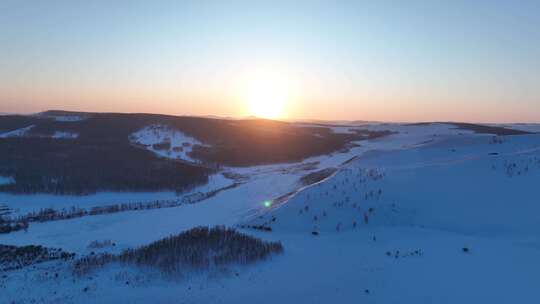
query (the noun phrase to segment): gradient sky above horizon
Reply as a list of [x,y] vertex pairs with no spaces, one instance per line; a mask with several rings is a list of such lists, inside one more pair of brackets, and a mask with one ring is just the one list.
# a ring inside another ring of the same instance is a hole
[[343,120],[431,121],[540,122],[540,1],[77,1],[36,1],[0,0],[0,112],[30,113],[50,109],[86,111],[143,112],[183,115],[213,115],[238,117],[250,114],[243,99],[247,84],[254,78],[269,75],[287,85],[288,98],[284,118]]

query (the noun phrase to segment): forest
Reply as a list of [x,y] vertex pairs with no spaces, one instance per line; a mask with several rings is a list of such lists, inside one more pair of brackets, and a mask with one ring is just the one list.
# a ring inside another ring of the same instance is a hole
[[166,274],[179,274],[183,272],[195,270],[206,270],[216,266],[222,266],[234,264],[245,265],[266,259],[272,255],[282,253],[284,249],[281,242],[267,242],[222,226],[210,227],[196,227],[176,235],[172,235],[147,245],[134,249],[128,249],[119,254],[92,254],[76,260],[73,266],[74,274],[82,275],[101,268],[111,263],[118,263],[143,267],[150,267],[155,268]]
[[[0,191],[16,193],[44,193],[86,195],[101,191],[146,191],[171,190],[179,192],[207,182],[208,176],[222,165],[243,166],[300,161],[308,157],[330,153],[345,148],[351,141],[388,135],[388,132],[358,131],[344,134],[336,133],[325,127],[300,127],[290,123],[259,119],[235,120],[144,114],[87,113],[50,111],[31,116],[12,115],[0,116],[0,134],[32,126],[23,136],[0,138],[0,176],[12,177],[16,182],[0,185]],[[130,142],[129,135],[147,126],[156,124],[167,125],[203,142],[205,146],[195,146],[191,154],[202,164],[213,164],[218,166],[201,165],[158,157],[151,152]],[[74,138],[64,139],[51,138],[55,131],[78,135]],[[80,119],[55,119],[61,115]]]

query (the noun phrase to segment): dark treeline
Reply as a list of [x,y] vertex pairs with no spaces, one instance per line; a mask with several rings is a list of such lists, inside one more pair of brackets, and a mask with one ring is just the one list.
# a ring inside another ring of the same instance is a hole
[[188,188],[207,183],[209,174],[211,170],[178,162],[156,158],[151,152],[133,148],[127,144],[107,145],[98,144],[94,145],[81,143],[76,140],[69,140],[61,141],[44,138],[23,139],[19,138],[0,139],[0,175],[13,177],[16,183],[0,185],[0,191],[26,194],[39,193],[66,194],[86,195],[101,191],[145,191],[168,190],[182,191]]
[[27,266],[49,261],[62,259],[63,260],[68,260],[73,258],[74,254],[66,252],[60,249],[31,245],[19,247],[16,246],[0,245],[0,271],[7,271],[21,268]]
[[406,125],[413,126],[422,126],[434,124],[447,124],[452,125],[456,127],[456,129],[463,130],[472,131],[478,134],[491,134],[499,136],[520,135],[533,134],[530,132],[513,129],[501,126],[492,126],[476,124],[471,123],[453,122],[423,122],[419,123],[411,123]]
[[140,248],[126,250],[118,255],[108,254],[92,255],[81,258],[74,263],[74,273],[80,275],[84,274],[114,262],[130,265],[155,268],[166,274],[176,274],[184,271],[199,270],[205,270],[215,266],[234,264],[245,265],[266,259],[271,255],[283,252],[283,245],[279,242],[268,242],[240,233],[233,229],[218,226],[213,228],[203,227],[198,227],[182,233],[162,239]]
[[513,129],[500,126],[493,126],[474,124],[470,123],[448,122],[448,124],[454,125],[458,129],[472,131],[478,134],[491,134],[499,136],[520,135],[533,134],[530,132]]
[[148,202],[132,202],[92,207],[88,209],[73,206],[69,208],[65,208],[58,210],[51,208],[43,208],[36,212],[32,212],[13,218],[0,216],[0,233],[8,233],[28,229],[31,222],[43,222],[63,220],[67,220],[87,216],[91,216],[131,211],[157,209],[178,207],[187,204],[194,204],[214,196],[219,192],[237,187],[240,183],[235,183],[228,186],[207,192],[196,192],[178,199],[164,200],[159,200]]
[[301,161],[308,157],[323,155],[344,149],[351,141],[378,138],[392,133],[387,131],[370,131],[364,130],[345,134],[335,133],[329,128],[321,127],[299,127],[289,123],[263,120],[250,120],[246,121],[234,121],[219,128],[219,133],[222,142],[210,147],[206,146],[195,146],[191,156],[213,163],[237,166],[246,166],[276,163],[297,162]]
[[327,178],[336,172],[338,170],[335,168],[324,168],[326,169],[319,170],[308,174],[301,177],[300,179],[300,183],[305,186],[317,183]]
[[[20,127],[28,118],[35,127],[29,131],[29,137],[0,139],[0,175],[13,177],[17,183],[0,185],[0,191],[19,193],[35,193],[72,194],[81,195],[94,193],[98,191],[142,191],[171,190],[182,191],[193,186],[206,183],[212,170],[174,161],[159,158],[149,151],[133,147],[128,139],[128,135],[154,121],[144,117],[131,117],[124,115],[112,116],[105,114],[79,121],[71,122],[56,121],[50,118],[24,117],[17,119],[7,116],[0,117],[0,126],[3,120],[13,120],[12,126]],[[62,140],[40,137],[57,131],[70,132],[79,134],[77,139]]]
[[29,226],[29,222],[22,220],[12,220],[5,218],[3,217],[5,216],[0,216],[0,234],[8,233],[17,231],[22,230],[27,230]]
[[15,222],[42,222],[62,220],[77,218],[85,216],[90,216],[115,213],[128,211],[145,210],[176,207],[189,203],[196,203],[193,201],[189,201],[181,199],[175,199],[173,200],[160,200],[149,202],[142,202],[124,203],[102,206],[96,206],[88,209],[76,207],[66,208],[60,210],[56,210],[51,208],[44,208],[37,212],[31,212],[15,219]]
[[91,216],[129,211],[144,210],[177,207],[186,203],[182,200],[178,199],[179,200],[163,200],[148,202],[123,203],[103,206],[96,206],[88,209],[77,207],[65,208],[58,210],[51,208],[43,208],[36,212],[31,212],[16,218],[10,221],[15,223],[24,222],[30,223],[31,222],[43,222],[65,220],[87,216]]

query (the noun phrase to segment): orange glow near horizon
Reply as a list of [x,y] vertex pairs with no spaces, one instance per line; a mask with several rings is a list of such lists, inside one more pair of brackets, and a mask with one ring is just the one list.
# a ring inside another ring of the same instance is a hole
[[30,114],[52,109],[89,112],[153,113],[157,114],[243,118],[250,116],[279,120],[374,121],[400,122],[439,121],[461,121],[483,123],[540,122],[540,35],[537,1],[528,1],[515,5],[506,1],[465,1],[457,5],[451,1],[422,1],[414,5],[404,1],[344,1],[338,5],[327,1],[204,1],[168,1],[149,4],[145,0],[127,5],[122,1],[75,1],[9,1],[0,14],[0,113]]
[[[301,120],[305,119],[386,121],[395,122],[441,121],[488,122],[538,122],[538,113],[534,107],[525,112],[523,106],[504,107],[512,102],[513,97],[493,94],[489,99],[475,92],[445,96],[443,92],[431,89],[419,88],[414,92],[403,89],[388,92],[381,88],[373,89],[366,85],[347,90],[334,83],[310,76],[319,74],[299,73],[292,69],[275,64],[270,66],[250,61],[239,74],[201,80],[196,86],[178,86],[174,84],[159,86],[142,81],[128,85],[123,84],[113,84],[98,86],[84,86],[66,82],[64,86],[40,86],[30,82],[11,88],[0,89],[0,112],[23,113],[34,113],[52,109],[89,112],[152,113],[173,115],[214,116],[236,118],[251,116],[281,120]],[[253,68],[259,65],[266,68]]]

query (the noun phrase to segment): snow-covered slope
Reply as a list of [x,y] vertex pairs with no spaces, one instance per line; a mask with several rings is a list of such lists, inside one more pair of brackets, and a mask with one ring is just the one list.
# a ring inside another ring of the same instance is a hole
[[[0,236],[0,243],[21,245],[36,244],[62,248],[81,254],[89,254],[88,244],[95,240],[112,240],[117,246],[103,250],[113,252],[146,244],[162,237],[201,225],[221,224],[239,227],[242,231],[264,239],[281,241],[286,249],[284,254],[254,267],[228,267],[204,274],[187,273],[178,280],[166,279],[151,271],[118,266],[113,266],[87,277],[73,278],[68,265],[52,263],[9,273],[6,278],[0,278],[0,302],[20,301],[50,303],[146,303],[150,300],[157,303],[350,303],[537,303],[537,282],[540,266],[537,262],[540,245],[540,191],[537,185],[540,178],[540,135],[497,136],[476,134],[444,124],[405,125],[391,124],[376,124],[364,127],[375,130],[392,130],[400,133],[364,142],[348,151],[309,159],[300,164],[284,164],[246,168],[226,168],[228,175],[243,181],[240,185],[196,204],[173,208],[102,215],[64,221],[32,224],[27,232],[20,231]],[[312,185],[304,186],[298,182],[305,175],[326,168],[337,168],[337,173]],[[158,136],[147,130],[149,139],[146,144],[161,143],[171,132]],[[269,233],[260,226],[272,228]]]
[[188,136],[181,132],[168,126],[158,125],[150,125],[132,134],[130,137],[131,142],[144,146],[149,150],[160,156],[175,159],[180,159],[190,161],[196,161],[189,156],[195,145],[199,145],[203,146],[204,144],[192,137]]
[[526,233],[540,228],[540,215],[530,210],[538,210],[537,201],[540,191],[535,185],[540,179],[540,136],[533,135],[506,139],[501,143],[492,143],[492,139],[481,137],[469,137],[445,140],[420,148],[387,152],[373,151],[342,168],[339,173],[323,183],[316,184],[292,197],[287,203],[279,206],[261,218],[254,219],[250,225],[266,225],[276,230],[329,233],[358,229],[366,225],[426,227],[462,233],[495,234]]
[[26,135],[26,133],[34,127],[34,125],[31,125],[29,126],[11,131],[3,133],[0,134],[0,138],[22,137]]

